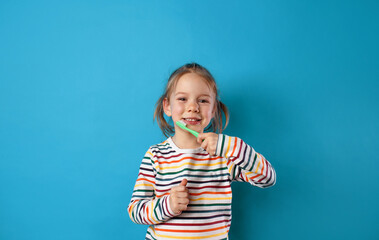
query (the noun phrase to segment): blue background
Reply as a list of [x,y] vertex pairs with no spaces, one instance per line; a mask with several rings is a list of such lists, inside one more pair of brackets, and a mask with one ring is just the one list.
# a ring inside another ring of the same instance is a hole
[[153,119],[154,106],[170,73],[184,63],[195,61],[207,67],[218,81],[222,99],[231,111],[231,122],[225,133],[242,138],[270,161],[277,171],[277,185],[269,189],[259,189],[243,183],[233,184],[233,221],[230,234],[230,240],[252,239],[379,239],[379,180],[378,176],[379,70],[379,2],[375,1],[173,1],[0,1],[0,240],[67,239],[144,239],[146,226],[133,224],[126,213],[141,159],[148,147],[165,139]]

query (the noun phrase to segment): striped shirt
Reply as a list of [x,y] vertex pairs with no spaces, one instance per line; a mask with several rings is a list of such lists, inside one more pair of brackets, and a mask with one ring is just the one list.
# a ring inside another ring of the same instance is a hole
[[[262,188],[274,185],[276,181],[276,174],[270,163],[261,155],[239,138],[219,134],[216,152],[216,156],[211,156],[203,148],[191,149],[179,149],[170,138],[162,143],[150,147],[143,158],[128,210],[131,220],[136,223],[149,225],[145,239],[218,239],[228,239],[228,234],[231,223],[231,202],[232,198],[231,181],[248,182],[253,185]],[[187,186],[190,196],[190,202],[187,209],[180,214],[175,214],[170,207],[169,193],[172,187],[177,186],[185,177],[188,181]]]

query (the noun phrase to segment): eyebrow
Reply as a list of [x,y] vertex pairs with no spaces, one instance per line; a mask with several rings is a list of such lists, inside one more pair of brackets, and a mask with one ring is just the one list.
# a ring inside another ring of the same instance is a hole
[[[198,96],[202,97],[203,96],[208,97],[212,97],[208,94],[201,94]],[[175,96],[181,94],[189,94],[185,92],[179,92],[175,94]]]

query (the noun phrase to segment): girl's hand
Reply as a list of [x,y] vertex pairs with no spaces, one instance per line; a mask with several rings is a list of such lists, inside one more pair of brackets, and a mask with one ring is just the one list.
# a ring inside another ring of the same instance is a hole
[[181,183],[177,186],[172,187],[170,193],[169,198],[170,196],[170,206],[172,210],[173,210],[175,214],[181,214],[182,211],[187,209],[187,205],[189,204],[189,194],[188,190],[186,186],[187,182],[187,179],[183,179]]
[[214,156],[216,155],[216,151],[218,140],[218,134],[210,132],[206,133],[201,133],[198,135],[197,142],[201,144],[201,147],[207,151],[210,155]]

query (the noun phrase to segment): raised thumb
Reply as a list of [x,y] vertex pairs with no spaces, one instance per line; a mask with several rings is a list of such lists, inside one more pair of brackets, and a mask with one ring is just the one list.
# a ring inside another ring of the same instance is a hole
[[183,179],[179,185],[182,186],[186,186],[188,181],[186,180],[188,179]]

